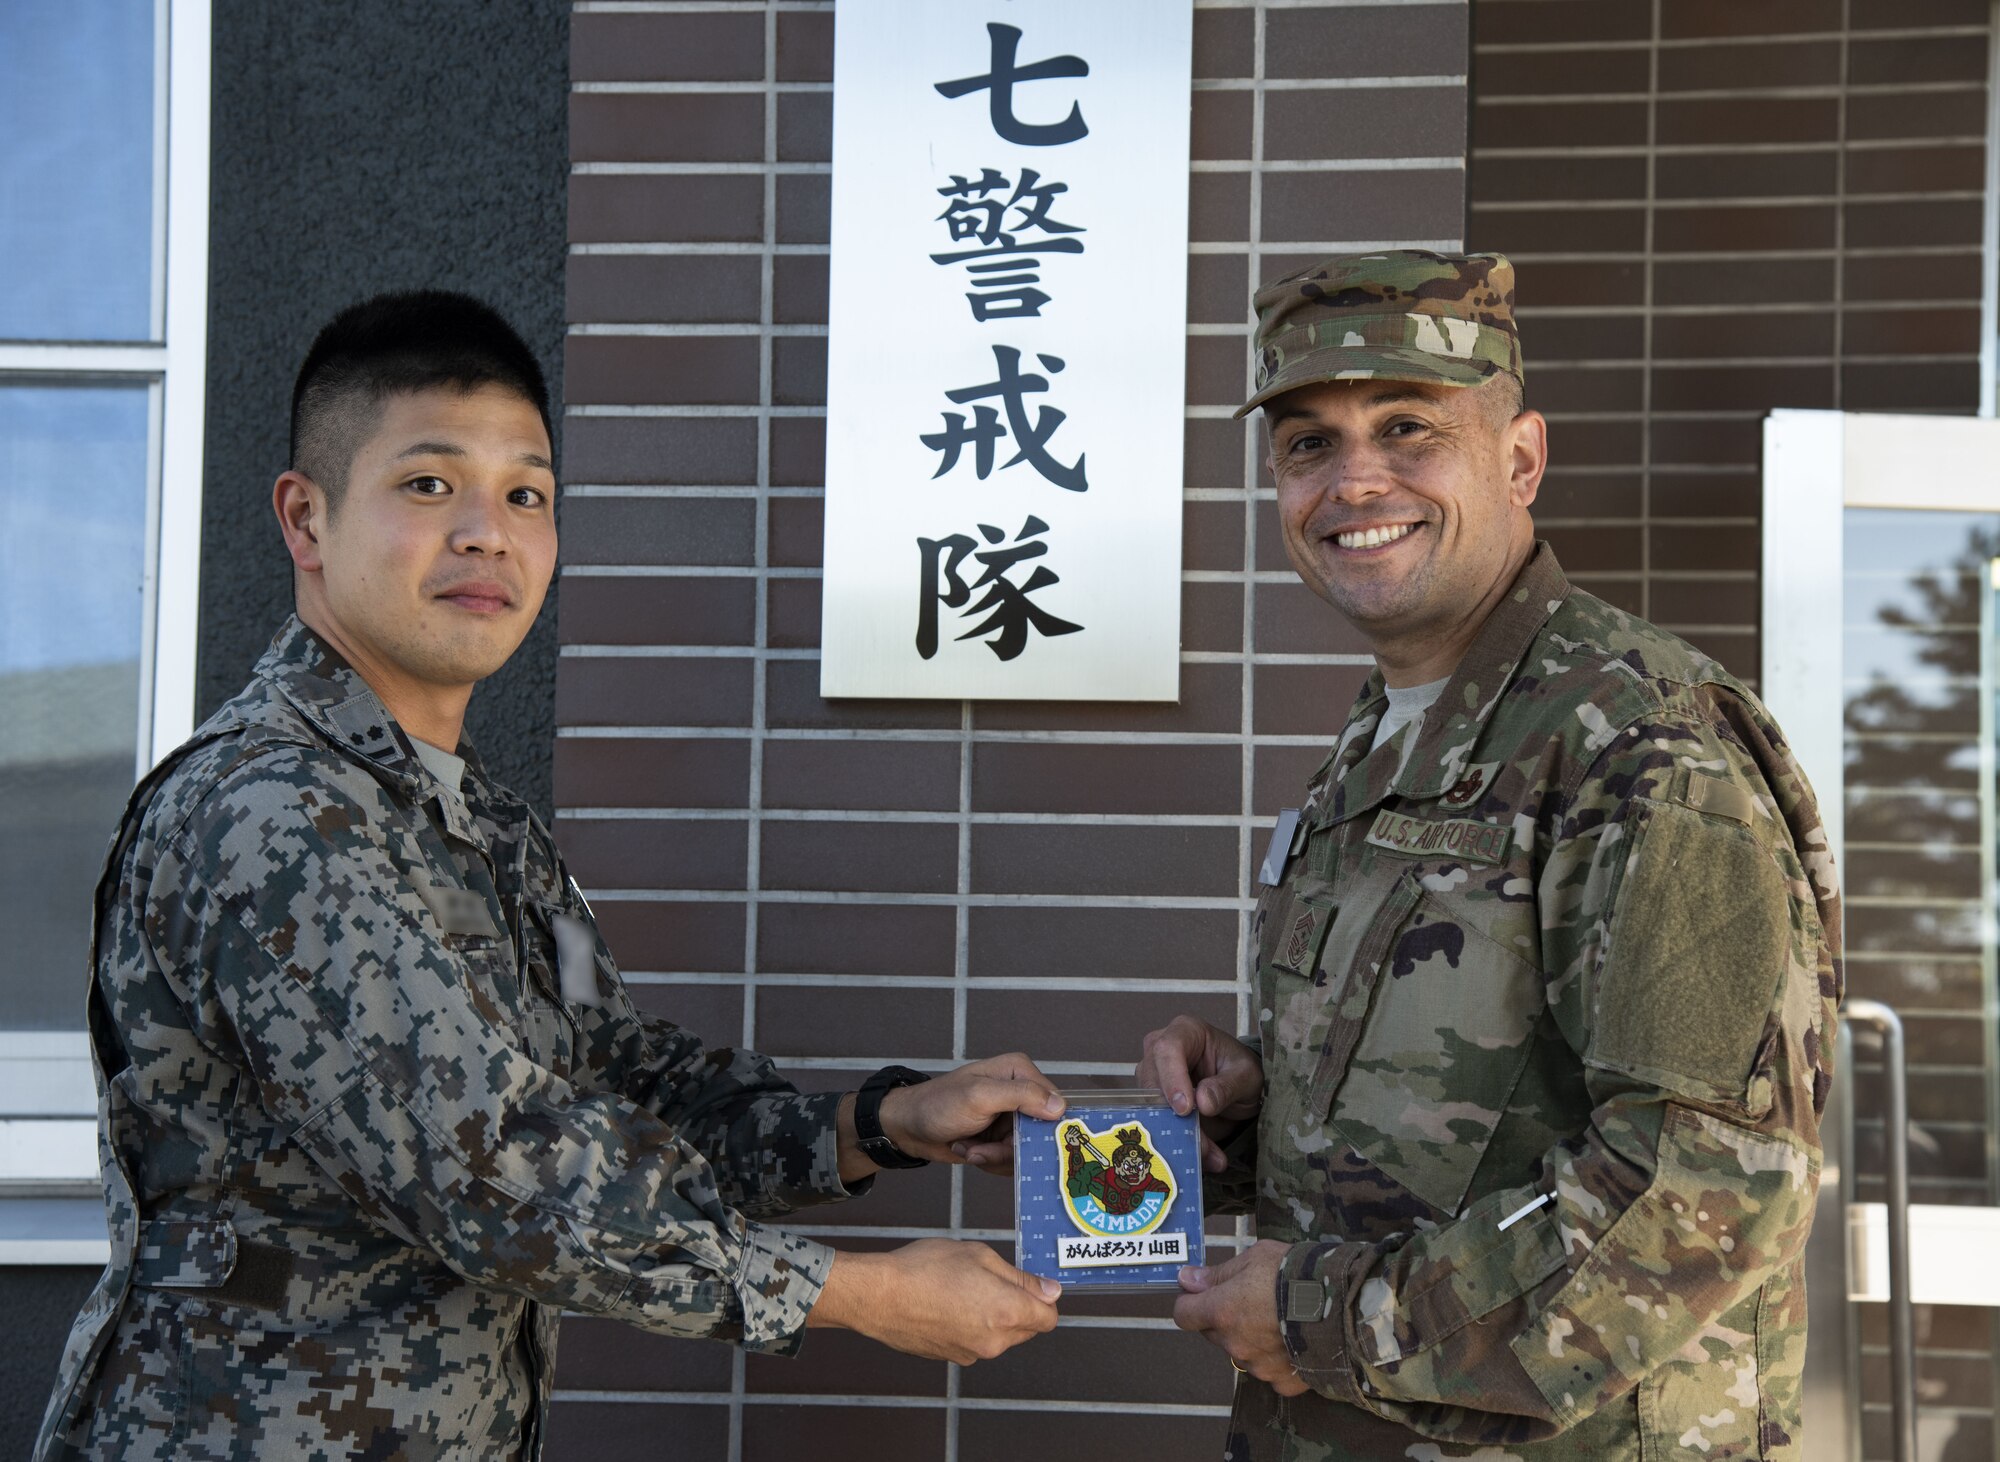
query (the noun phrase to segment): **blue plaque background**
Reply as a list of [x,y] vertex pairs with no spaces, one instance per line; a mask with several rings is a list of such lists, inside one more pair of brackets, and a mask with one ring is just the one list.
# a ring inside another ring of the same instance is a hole
[[[1157,1096],[1136,1096],[1127,1102],[1108,1101],[1099,1093],[1064,1093],[1071,1101],[1063,1116],[1055,1121],[1016,1116],[1017,1265],[1027,1272],[1055,1279],[1067,1287],[1102,1290],[1162,1286],[1175,1288],[1181,1263],[1204,1264],[1202,1190],[1197,1117],[1178,1115]],[[1166,1263],[1062,1268],[1057,1261],[1057,1237],[1081,1232],[1071,1220],[1063,1202],[1063,1152],[1057,1135],[1062,1122],[1081,1120],[1094,1132],[1116,1123],[1142,1122],[1160,1157],[1171,1169],[1178,1192],[1157,1232],[1183,1232],[1187,1237],[1188,1259]]]

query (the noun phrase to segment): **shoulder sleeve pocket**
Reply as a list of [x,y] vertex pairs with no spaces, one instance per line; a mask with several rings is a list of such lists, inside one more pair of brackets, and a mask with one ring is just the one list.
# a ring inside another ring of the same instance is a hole
[[1740,1102],[1747,1092],[1753,1064],[1789,958],[1792,926],[1788,888],[1777,862],[1747,826],[1676,804],[1652,803],[1637,813],[1635,841],[1613,903],[1587,1058],[1590,1064],[1623,1072],[1703,1101]]

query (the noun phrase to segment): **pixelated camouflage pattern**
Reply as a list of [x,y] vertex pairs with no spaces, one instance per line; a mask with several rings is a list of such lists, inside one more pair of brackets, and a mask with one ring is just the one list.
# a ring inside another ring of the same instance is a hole
[[1252,302],[1257,318],[1255,392],[1234,415],[1241,417],[1274,397],[1302,385],[1338,380],[1382,379],[1474,387],[1502,372],[1525,378],[1514,314],[1513,266],[1499,254],[1450,255],[1421,250],[1390,250],[1332,257],[1259,289]]
[[[249,686],[136,792],[101,882],[89,1012],[113,1258],[73,1329],[35,1454],[39,1458],[533,1458],[539,1455],[561,1310],[608,1315],[663,1334],[716,1338],[778,1353],[792,1350],[832,1261],[829,1249],[752,1221],[840,1196],[834,1095],[802,1097],[754,1053],[715,1049],[635,1008],[600,938],[595,1003],[563,1003],[551,920],[592,918],[538,819],[469,760],[462,802],[445,794],[361,679],[294,619],[278,635]],[[447,933],[422,894],[468,888],[489,916],[488,934]]]
[[[1258,907],[1258,1019],[1268,1089],[1254,1138],[1232,1150],[1255,1173],[1257,1234],[1292,1243],[1277,1289],[1287,1345],[1312,1392],[1285,1401],[1262,1383],[1240,1380],[1227,1455],[1234,1462],[1396,1458],[1621,1462],[1799,1459],[1805,1308],[1802,1260],[1820,1168],[1819,1118],[1830,1084],[1841,974],[1835,874],[1811,790],[1768,715],[1748,691],[1694,648],[1570,585],[1541,544],[1424,721],[1369,750],[1386,699],[1378,674],[1363,691],[1311,794],[1281,882]],[[1429,821],[1471,817],[1509,831],[1502,862],[1461,861],[1440,850],[1405,853],[1366,838],[1381,809]]]

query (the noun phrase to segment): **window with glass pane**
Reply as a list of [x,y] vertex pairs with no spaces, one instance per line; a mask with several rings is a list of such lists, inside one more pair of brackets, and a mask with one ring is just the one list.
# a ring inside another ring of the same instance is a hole
[[0,0],[0,248],[0,340],[143,341],[155,338],[155,108],[156,18],[153,0]]
[[150,385],[0,384],[0,887],[8,890],[8,929],[0,944],[0,1029],[74,1029],[82,1026],[91,897],[104,848],[133,781],[138,738],[149,468]]

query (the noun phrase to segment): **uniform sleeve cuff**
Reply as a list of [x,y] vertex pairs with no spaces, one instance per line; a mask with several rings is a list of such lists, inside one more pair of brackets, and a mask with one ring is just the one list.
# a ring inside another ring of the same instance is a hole
[[1300,1378],[1313,1390],[1332,1399],[1367,1409],[1352,1326],[1354,1288],[1376,1256],[1373,1246],[1351,1243],[1296,1243],[1288,1251],[1277,1278],[1277,1306],[1286,1349]]
[[742,1343],[746,1349],[789,1356],[800,1348],[807,1317],[825,1285],[833,1263],[834,1250],[816,1242],[752,1222],[746,1225],[742,1264],[734,1280],[742,1314]]
[[839,1108],[847,1093],[835,1091],[798,1096],[802,1128],[813,1132],[815,1147],[809,1193],[794,1195],[790,1207],[802,1207],[818,1201],[836,1201],[866,1195],[874,1184],[875,1174],[851,1183],[844,1183],[840,1176]]

